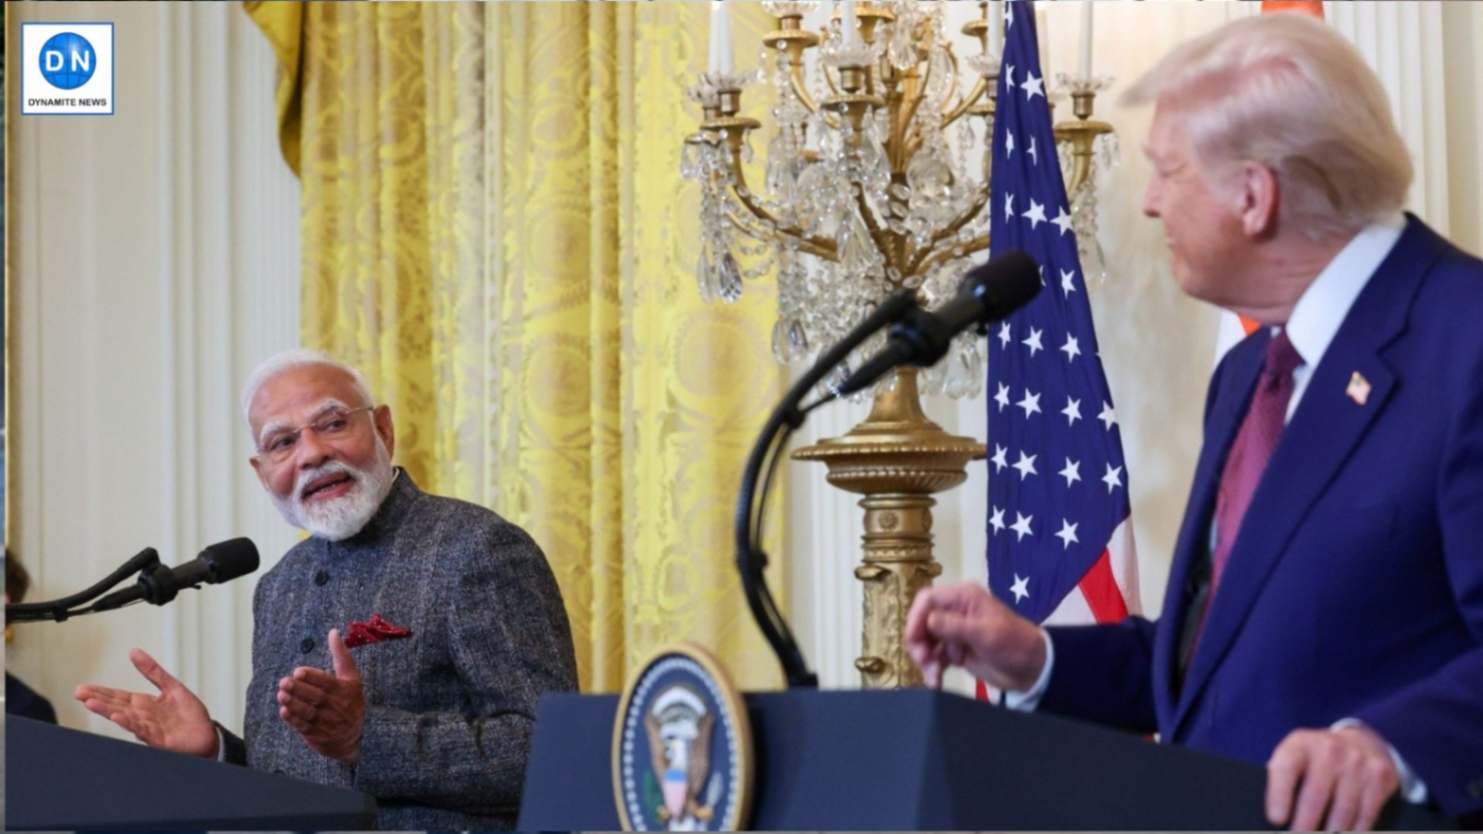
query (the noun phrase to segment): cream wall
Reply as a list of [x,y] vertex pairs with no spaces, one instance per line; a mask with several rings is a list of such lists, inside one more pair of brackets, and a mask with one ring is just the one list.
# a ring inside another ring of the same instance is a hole
[[[1138,203],[1150,169],[1139,150],[1150,113],[1116,107],[1115,96],[1175,44],[1259,8],[1254,2],[1106,2],[1096,2],[1094,72],[1113,75],[1117,84],[1097,102],[1097,112],[1119,131],[1121,164],[1101,183],[1101,240],[1109,269],[1108,281],[1089,290],[1102,356],[1117,407],[1127,456],[1144,610],[1158,612],[1201,436],[1201,415],[1213,353],[1218,311],[1182,296],[1172,283],[1159,225],[1140,216]],[[1483,2],[1326,2],[1327,20],[1356,44],[1383,81],[1418,170],[1409,208],[1466,249],[1483,253],[1483,109],[1478,100],[1483,76]],[[827,485],[817,464],[792,463],[788,471],[793,619],[806,653],[826,686],[858,686],[853,664],[860,642],[860,589],[851,572],[859,557],[860,512],[852,500]],[[985,578],[986,465],[976,462],[965,485],[942,496],[935,515],[936,554],[945,567],[940,582]],[[1075,69],[1080,27],[1080,2],[1043,3],[1047,77]],[[986,412],[982,397],[961,403],[939,398],[925,404],[929,414],[952,433],[985,438]],[[816,414],[794,445],[838,435],[863,418],[864,409],[851,406]],[[974,3],[950,4],[951,33],[977,11]],[[949,684],[963,692],[971,685],[960,675]]]
[[[111,21],[115,24],[117,115],[102,117],[33,117],[11,113],[9,235],[13,309],[14,498],[10,545],[34,574],[33,601],[81,591],[145,546],[154,546],[168,565],[186,561],[207,544],[242,534],[255,539],[267,569],[296,536],[276,515],[246,463],[250,448],[235,405],[239,386],[256,360],[298,341],[297,183],[277,154],[272,90],[275,67],[270,49],[236,4],[43,3],[10,5],[7,20]],[[61,623],[20,625],[6,666],[53,700],[65,725],[119,734],[71,700],[71,688],[84,680],[149,690],[125,657],[130,647],[144,647],[202,696],[215,718],[239,727],[248,663],[252,578],[184,593],[167,607],[140,606]]]

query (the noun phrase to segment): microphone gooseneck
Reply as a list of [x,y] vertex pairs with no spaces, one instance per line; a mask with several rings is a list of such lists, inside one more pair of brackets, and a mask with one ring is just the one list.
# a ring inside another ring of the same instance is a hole
[[[256,571],[260,564],[257,549],[250,539],[240,537],[208,546],[193,560],[172,568],[162,565],[154,548],[146,548],[99,582],[81,592],[59,599],[43,602],[5,605],[5,614],[7,623],[29,622],[50,620],[60,622],[74,616],[116,609],[140,600],[161,606],[173,600],[182,589],[226,582]],[[136,574],[140,577],[135,585],[107,594],[110,589]]]
[[180,590],[205,584],[217,584],[231,580],[255,571],[259,565],[259,556],[256,548],[250,539],[240,537],[208,546],[194,559],[173,568],[157,565],[142,572],[136,585],[113,593],[100,599],[93,609],[99,611],[110,610],[140,599],[155,605],[163,605],[173,600]]

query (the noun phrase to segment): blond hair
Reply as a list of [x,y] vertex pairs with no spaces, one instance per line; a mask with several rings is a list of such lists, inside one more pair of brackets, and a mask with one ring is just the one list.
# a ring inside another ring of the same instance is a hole
[[1235,21],[1175,48],[1128,90],[1121,100],[1130,106],[1154,102],[1179,114],[1198,158],[1212,169],[1246,161],[1258,162],[1274,172],[1282,189],[1281,214],[1315,238],[1352,233],[1402,207],[1414,173],[1410,156],[1392,118],[1388,98],[1377,76],[1349,42],[1325,23],[1297,12],[1255,16]]

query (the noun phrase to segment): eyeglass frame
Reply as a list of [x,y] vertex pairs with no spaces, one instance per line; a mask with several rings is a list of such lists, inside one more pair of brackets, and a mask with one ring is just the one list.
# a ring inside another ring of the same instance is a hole
[[316,419],[297,427],[275,431],[268,439],[272,441],[285,437],[293,437],[293,442],[283,450],[282,455],[277,455],[269,448],[261,444],[257,445],[257,453],[276,465],[289,460],[305,430],[311,430],[321,437],[333,437],[343,434],[345,430],[326,432],[318,426],[329,419],[346,419],[348,428],[348,418],[361,412],[373,412],[380,406],[370,405],[346,410],[337,405],[324,412]]

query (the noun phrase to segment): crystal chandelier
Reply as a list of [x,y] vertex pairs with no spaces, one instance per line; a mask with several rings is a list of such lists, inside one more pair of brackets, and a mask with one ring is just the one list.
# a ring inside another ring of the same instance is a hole
[[[697,277],[704,297],[735,301],[747,279],[776,270],[780,306],[771,344],[778,361],[809,359],[841,337],[886,295],[903,288],[917,290],[920,303],[931,305],[952,295],[972,255],[988,248],[988,176],[997,54],[991,54],[987,3],[979,3],[981,15],[962,29],[979,42],[975,53],[960,57],[944,32],[944,2],[913,0],[847,3],[819,33],[804,29],[803,17],[816,3],[775,1],[763,4],[778,23],[762,40],[773,59],[754,74],[739,74],[714,64],[690,93],[705,113],[701,129],[685,142],[681,174],[700,183],[702,244]],[[961,337],[945,360],[922,374],[922,388],[956,397],[977,395],[985,378],[983,341],[970,333]],[[769,82],[776,94],[761,190],[745,178],[742,163],[752,161],[751,133],[762,124],[739,114],[742,90],[751,82]],[[832,380],[838,383],[849,370],[844,366]]]

